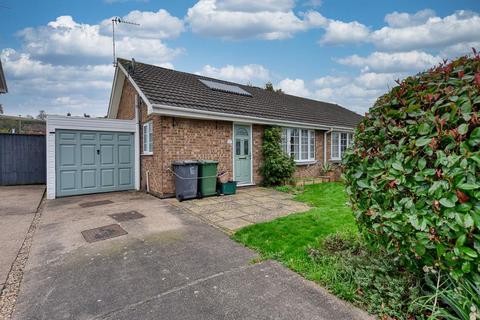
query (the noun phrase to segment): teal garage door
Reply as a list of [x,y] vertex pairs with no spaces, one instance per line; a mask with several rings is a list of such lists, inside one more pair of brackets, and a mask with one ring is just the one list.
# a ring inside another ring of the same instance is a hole
[[105,192],[117,191],[134,189],[134,137],[133,133],[61,130],[56,130],[56,191],[57,197],[75,195]]

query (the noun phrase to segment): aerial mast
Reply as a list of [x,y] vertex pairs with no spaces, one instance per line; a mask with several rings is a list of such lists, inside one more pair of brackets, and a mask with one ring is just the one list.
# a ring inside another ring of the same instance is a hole
[[113,43],[112,41],[113,47],[113,66],[115,67],[117,66],[116,57],[116,53],[115,34],[115,25],[118,24],[127,24],[131,25],[140,26],[140,24],[124,20],[119,17],[116,17],[111,20],[112,22],[112,37]]

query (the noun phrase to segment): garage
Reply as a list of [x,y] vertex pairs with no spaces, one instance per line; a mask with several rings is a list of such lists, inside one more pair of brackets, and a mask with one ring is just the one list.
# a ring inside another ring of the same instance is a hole
[[49,116],[47,120],[47,197],[51,199],[58,197],[138,189],[139,184],[138,165],[138,131],[134,120],[114,120],[101,118],[97,119],[72,117]]

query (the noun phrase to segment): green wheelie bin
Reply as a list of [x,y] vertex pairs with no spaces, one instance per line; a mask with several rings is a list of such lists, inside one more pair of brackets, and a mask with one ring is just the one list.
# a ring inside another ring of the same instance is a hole
[[199,160],[198,163],[198,189],[201,197],[211,196],[217,194],[216,188],[217,178],[217,171],[218,161],[210,160]]

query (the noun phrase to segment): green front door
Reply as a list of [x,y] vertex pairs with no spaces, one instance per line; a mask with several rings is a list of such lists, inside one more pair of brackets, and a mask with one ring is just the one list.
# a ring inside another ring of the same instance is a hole
[[134,134],[127,132],[106,132],[90,131],[56,130],[56,192],[58,197],[65,196],[134,189]]
[[252,159],[251,140],[251,127],[248,125],[240,125],[234,124],[234,137],[233,141],[234,147],[234,179],[239,185],[252,184],[252,176],[251,163]]

